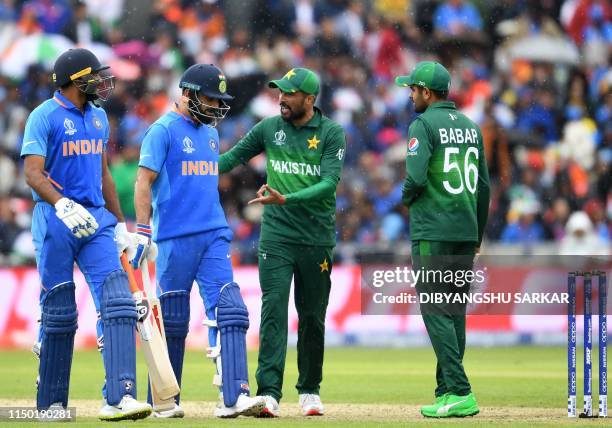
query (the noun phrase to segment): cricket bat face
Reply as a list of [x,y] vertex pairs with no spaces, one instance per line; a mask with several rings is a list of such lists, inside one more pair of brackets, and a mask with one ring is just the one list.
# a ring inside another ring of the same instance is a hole
[[180,389],[171,365],[165,340],[162,335],[163,330],[155,319],[154,314],[153,306],[144,291],[138,288],[134,277],[132,268],[127,261],[127,258],[124,253],[121,257],[122,264],[128,275],[130,282],[130,287],[136,304],[138,316],[137,327],[140,336],[141,346],[149,371],[150,380],[161,399],[166,400],[170,399],[179,393]]
[[167,400],[172,398],[177,395],[180,391],[178,384],[169,359],[166,344],[156,326],[150,325],[145,327],[151,331],[148,341],[142,336],[141,347],[149,369],[150,380],[160,399]]
[[[175,398],[174,396],[168,399],[163,399],[157,385],[150,379],[151,389],[151,393],[152,403],[156,411],[172,410],[175,405]],[[165,333],[163,320],[160,303],[157,298],[152,298],[149,300],[151,308],[152,316],[161,333],[162,341],[166,343]]]
[[[147,299],[142,292],[135,292],[134,297],[139,317],[137,325],[141,340],[141,346],[149,371],[149,377],[158,397],[162,400],[167,400],[172,398],[177,395],[180,391],[178,384],[169,359],[166,343],[159,325],[162,325],[161,319],[159,324],[154,315],[154,307],[149,299]],[[159,305],[156,309],[160,311]]]

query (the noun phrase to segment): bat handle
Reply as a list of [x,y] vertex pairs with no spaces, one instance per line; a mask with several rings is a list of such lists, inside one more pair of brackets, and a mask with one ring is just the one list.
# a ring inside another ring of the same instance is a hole
[[156,296],[156,291],[151,283],[149,272],[149,262],[145,259],[141,266],[141,271],[143,287],[145,292],[148,296]]
[[122,266],[128,277],[129,286],[132,293],[139,291],[139,288],[137,284],[132,265],[128,262],[127,256],[125,252],[123,252],[120,257],[121,262]]

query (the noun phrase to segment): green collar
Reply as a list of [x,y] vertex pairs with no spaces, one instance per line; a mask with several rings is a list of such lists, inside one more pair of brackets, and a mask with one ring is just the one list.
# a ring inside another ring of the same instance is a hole
[[445,108],[456,109],[456,106],[454,102],[450,101],[439,101],[430,105],[427,109],[427,110],[431,109],[440,108]]

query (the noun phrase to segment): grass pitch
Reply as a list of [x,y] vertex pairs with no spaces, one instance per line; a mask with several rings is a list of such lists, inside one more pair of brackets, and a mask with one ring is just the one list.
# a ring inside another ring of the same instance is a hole
[[[481,415],[463,420],[430,420],[422,418],[418,412],[419,405],[431,402],[433,398],[435,359],[432,349],[385,349],[339,348],[327,350],[321,396],[326,406],[326,416],[318,418],[302,418],[299,414],[295,384],[297,378],[296,355],[292,350],[288,354],[280,418],[276,420],[243,418],[232,420],[216,420],[212,416],[216,393],[212,385],[213,365],[201,352],[188,352],[185,357],[181,398],[187,414],[185,419],[165,421],[151,419],[135,422],[140,426],[168,426],[185,427],[218,426],[332,426],[336,427],[355,426],[469,425],[486,426],[496,425],[513,426],[552,426],[582,424],[605,426],[605,420],[571,421],[566,418],[567,384],[566,349],[561,347],[511,347],[507,348],[472,348],[467,351],[465,365],[481,409]],[[100,406],[103,369],[100,355],[95,351],[75,353],[71,378],[70,405],[77,407],[77,425],[94,427],[103,424],[95,418]],[[19,405],[34,406],[37,361],[30,352],[1,350],[0,355],[0,406]],[[144,361],[139,354],[138,367],[138,384],[139,398],[146,398],[146,370]],[[250,382],[255,390],[256,353],[249,353]],[[35,423],[11,423],[7,426],[30,426]],[[132,421],[117,424],[132,426]],[[593,363],[595,379],[597,360]],[[592,388],[597,391],[596,379]],[[598,402],[594,396],[595,411]],[[579,391],[582,384],[579,378]]]

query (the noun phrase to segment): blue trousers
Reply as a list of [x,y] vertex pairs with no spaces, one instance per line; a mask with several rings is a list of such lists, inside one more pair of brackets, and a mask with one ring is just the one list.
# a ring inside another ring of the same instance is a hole
[[[215,230],[157,242],[158,248],[158,255],[156,263],[157,281],[158,288],[157,292],[158,296],[164,293],[176,291],[183,291],[190,292],[194,281],[198,284],[200,296],[203,300],[207,317],[211,319],[216,319],[215,312],[220,290],[223,285],[233,281],[230,246],[232,237],[232,232],[228,227]],[[216,345],[216,338],[209,334],[210,346]]]
[[[47,292],[56,285],[67,282],[73,282],[73,274],[75,261],[85,277],[92,295],[97,312],[100,313],[100,300],[102,296],[102,285],[110,273],[121,268],[114,238],[115,234],[114,229],[117,222],[117,218],[104,207],[92,208],[86,208],[95,218],[99,226],[94,235],[83,238],[76,238],[68,228],[56,215],[54,207],[44,202],[38,202],[34,208],[32,224],[32,232],[38,270],[41,278],[42,286],[40,296],[41,307],[45,300]],[[99,346],[103,343],[103,327],[99,317],[96,326]],[[39,330],[38,342],[42,342],[42,330]]]
[[[44,202],[38,202],[34,209],[32,225],[33,242],[35,247],[37,265],[42,284],[40,299],[41,304],[48,290],[61,283],[73,281],[73,273],[75,261],[85,277],[91,292],[96,309],[99,313],[99,303],[102,291],[102,285],[107,276],[114,271],[120,269],[120,265],[116,245],[114,239],[114,228],[117,222],[116,217],[103,207],[87,209],[95,217],[99,227],[94,235],[84,238],[76,238],[62,221],[56,216],[54,207]],[[102,334],[100,321],[97,322],[98,336]]]

